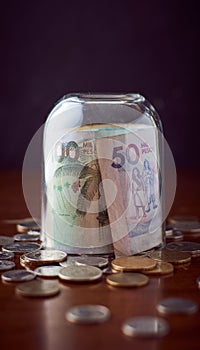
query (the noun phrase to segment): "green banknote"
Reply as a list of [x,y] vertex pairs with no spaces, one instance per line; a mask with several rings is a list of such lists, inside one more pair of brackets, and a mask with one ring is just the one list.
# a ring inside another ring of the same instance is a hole
[[47,246],[57,248],[64,249],[69,253],[74,253],[81,254],[85,253],[96,254],[103,254],[112,253],[113,249],[112,240],[101,177],[96,151],[96,139],[99,128],[95,126],[92,130],[85,127],[77,130],[72,130],[62,137],[54,148],[49,158],[49,162],[46,168],[50,170],[47,176],[47,199],[46,204],[45,227],[46,242]]

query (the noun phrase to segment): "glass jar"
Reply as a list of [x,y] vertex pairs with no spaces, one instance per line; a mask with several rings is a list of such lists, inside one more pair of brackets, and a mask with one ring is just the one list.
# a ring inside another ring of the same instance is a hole
[[42,212],[42,231],[46,247],[60,249],[70,254],[110,254],[114,252],[115,256],[136,254],[156,247],[160,247],[164,245],[163,218],[162,149],[162,128],[160,119],[156,111],[142,95],[129,93],[131,94],[73,94],[64,96],[56,105],[48,117],[45,125],[43,139],[43,201]]

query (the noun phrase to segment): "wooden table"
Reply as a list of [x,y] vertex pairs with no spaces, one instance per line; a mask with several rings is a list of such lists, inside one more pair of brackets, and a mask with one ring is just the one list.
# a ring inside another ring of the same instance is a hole
[[[200,350],[200,311],[192,315],[179,315],[163,316],[170,323],[170,334],[159,339],[136,339],[124,336],[121,330],[122,323],[128,318],[133,316],[146,315],[159,316],[155,306],[162,298],[175,296],[190,298],[198,303],[200,308],[200,291],[195,280],[200,274],[200,258],[196,258],[189,266],[182,266],[174,271],[173,275],[162,277],[150,277],[150,282],[146,287],[125,289],[109,287],[104,280],[94,284],[66,284],[60,282],[61,293],[53,298],[34,299],[17,296],[15,292],[15,284],[6,284],[0,281],[0,349],[57,350],[79,350],[86,349],[90,350],[107,349],[124,350],[143,349],[147,350],[162,349],[170,350],[175,349]],[[0,177],[1,186],[0,205],[0,217],[1,221],[0,230],[0,235],[11,235],[17,232],[14,224],[6,224],[1,220],[8,219],[23,218],[29,216],[23,197],[21,185],[21,176],[19,172],[1,172]],[[178,178],[178,185],[176,198],[171,213],[182,214],[192,214],[200,216],[200,196],[199,173],[195,171],[180,170]],[[85,303],[104,304],[111,310],[112,316],[110,320],[100,325],[77,325],[68,323],[65,318],[66,311],[72,306]],[[195,236],[188,233],[183,236],[185,240],[200,241],[200,234]]]

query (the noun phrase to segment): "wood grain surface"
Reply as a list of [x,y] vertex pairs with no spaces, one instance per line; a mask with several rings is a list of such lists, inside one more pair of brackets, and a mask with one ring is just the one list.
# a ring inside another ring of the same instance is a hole
[[[159,316],[156,306],[159,301],[166,297],[184,297],[189,298],[197,302],[200,309],[200,291],[195,280],[200,274],[200,258],[196,258],[188,265],[183,265],[175,269],[174,273],[168,276],[156,277],[150,277],[149,285],[138,288],[115,288],[107,285],[104,277],[100,282],[89,284],[76,284],[60,282],[61,291],[59,295],[49,298],[33,299],[16,295],[15,290],[15,284],[0,282],[0,349],[57,350],[80,350],[84,349],[91,350],[110,349],[117,350],[150,350],[165,349],[196,350],[200,348],[200,310],[194,315],[177,315],[163,316],[170,324],[170,333],[162,338],[141,339],[131,338],[124,335],[121,330],[122,324],[127,318],[146,315]],[[10,172],[0,173],[1,192],[0,199],[0,235],[13,235],[16,231],[16,224],[7,224],[3,220],[19,219],[30,216],[23,198],[20,172]],[[182,170],[178,174],[177,194],[170,214],[192,214],[200,216],[200,197],[199,172]],[[80,325],[72,324],[66,321],[65,314],[73,305],[88,304],[101,304],[106,306],[111,310],[111,320],[99,325]],[[200,234],[192,235],[186,232],[183,239],[200,242]]]

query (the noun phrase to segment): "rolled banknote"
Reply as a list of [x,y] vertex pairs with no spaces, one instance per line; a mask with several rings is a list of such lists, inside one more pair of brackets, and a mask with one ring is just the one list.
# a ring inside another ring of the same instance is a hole
[[96,153],[96,135],[99,130],[98,126],[93,127],[89,126],[71,130],[59,140],[49,156],[48,162],[46,166],[46,174],[47,192],[45,215],[44,220],[46,243],[47,247],[59,248],[73,254],[111,254],[113,251],[113,247],[104,194],[98,160]]
[[103,185],[105,179],[109,179],[114,183],[117,190],[115,198],[111,204],[110,195],[111,197],[110,189],[104,187],[105,199],[107,204],[107,209],[115,255],[133,255],[150,249],[154,247],[162,245],[163,241],[161,188],[160,183],[160,160],[157,131],[156,127],[140,124],[120,125],[118,132],[103,138],[98,138],[96,141],[97,153],[100,171]]

